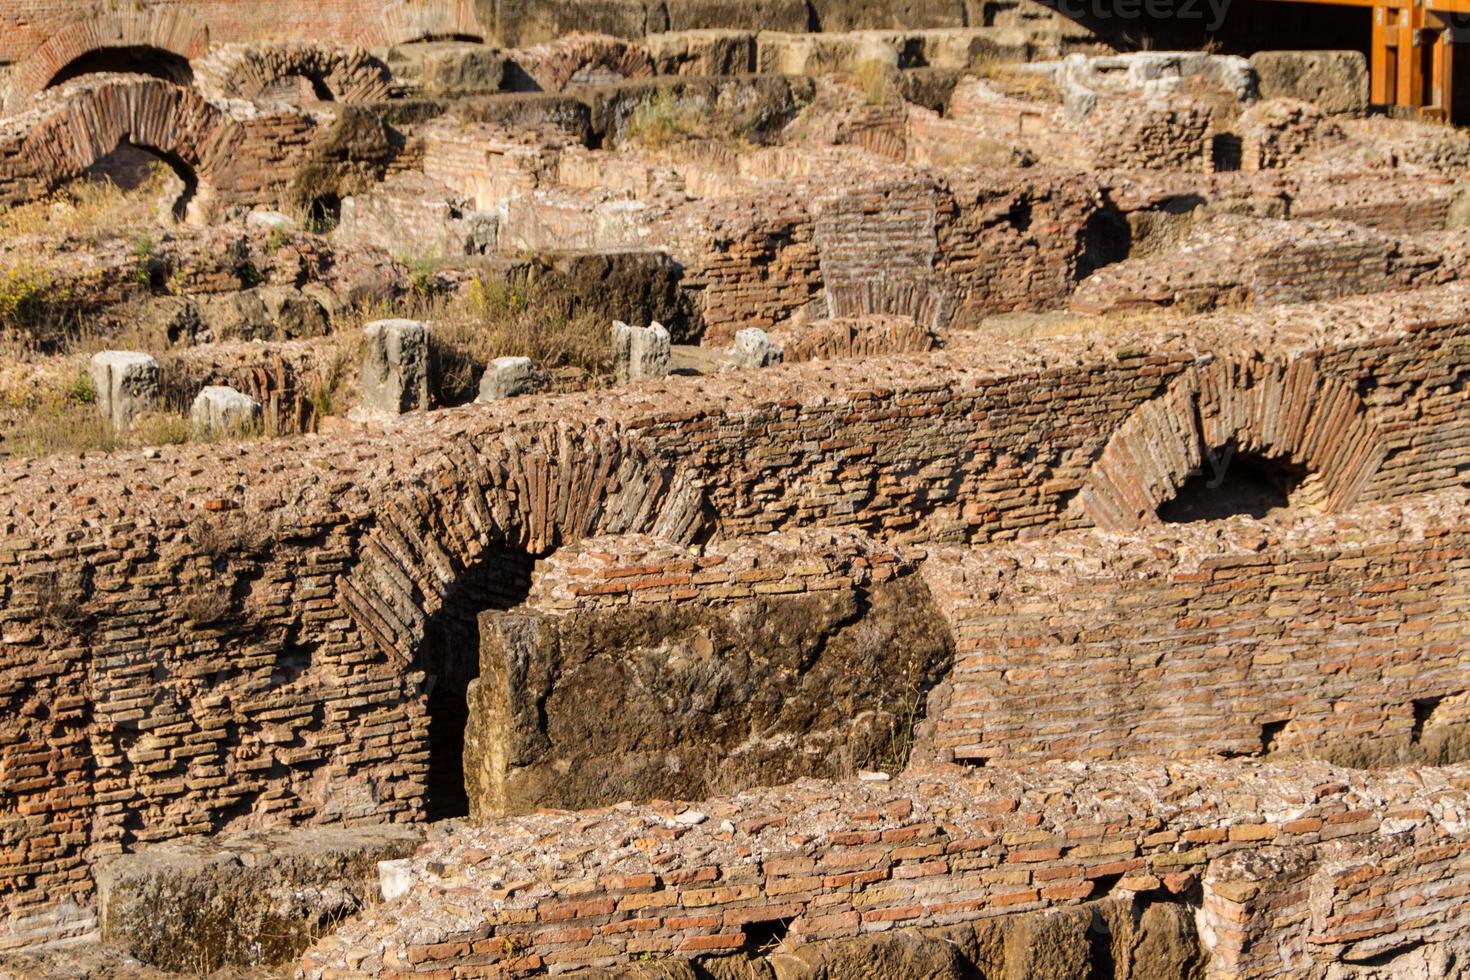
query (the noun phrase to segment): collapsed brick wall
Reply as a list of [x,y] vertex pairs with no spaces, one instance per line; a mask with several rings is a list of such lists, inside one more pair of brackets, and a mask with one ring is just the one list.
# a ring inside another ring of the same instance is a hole
[[6,119],[0,131],[0,204],[13,205],[35,200],[66,181],[74,179],[125,141],[148,151],[174,168],[193,190],[197,205],[211,213],[220,209],[264,203],[281,204],[287,189],[309,157],[312,146],[326,129],[313,116],[297,110],[249,115],[236,119],[227,104],[208,101],[193,90],[147,76],[99,74],[73,81],[46,94],[27,113]]
[[936,595],[953,597],[952,619],[958,643],[952,698],[937,723],[937,743],[947,757],[993,765],[1019,766],[1040,760],[1276,754],[1326,759],[1347,765],[1444,764],[1464,757],[1467,683],[1460,653],[1469,635],[1470,524],[1463,490],[1332,520],[1317,518],[1273,532],[1249,524],[1160,526],[1124,542],[1093,532],[1068,533],[1042,543],[985,549],[926,564]]
[[[1218,928],[1206,939],[1224,978],[1271,975],[1260,969],[1278,943],[1293,977],[1318,976],[1326,964],[1400,947],[1445,941],[1470,924],[1459,875],[1470,846],[1460,822],[1468,805],[1461,770],[1361,775],[1317,765],[1289,768],[1224,762],[1157,766],[1041,766],[1023,773],[969,773],[948,769],[889,782],[832,784],[813,781],[699,804],[638,807],[504,819],[433,842],[410,862],[412,885],[403,898],[326,938],[303,958],[307,978],[400,977],[493,971],[513,976],[626,963],[645,956],[689,958],[747,950],[759,928],[780,922],[794,945],[903,928],[961,929],[994,916],[1073,905],[1111,893],[1201,894]],[[1250,863],[1235,858],[1267,847],[1291,848],[1315,881],[1299,927],[1234,915],[1230,904],[1249,906]],[[1399,859],[1381,861],[1389,840]]]
[[[270,822],[393,822],[418,813],[426,755],[413,749],[423,710],[412,693],[421,678],[395,667],[363,643],[335,599],[332,583],[347,565],[356,535],[343,515],[294,522],[240,521],[219,512],[208,522],[172,516],[112,525],[85,546],[23,536],[7,539],[4,557],[4,661],[0,679],[8,725],[4,750],[7,790],[0,811],[7,843],[0,861],[0,888],[7,920],[0,947],[54,938],[89,929],[90,861],[139,843]],[[70,901],[78,907],[74,921],[55,921],[53,907]]]

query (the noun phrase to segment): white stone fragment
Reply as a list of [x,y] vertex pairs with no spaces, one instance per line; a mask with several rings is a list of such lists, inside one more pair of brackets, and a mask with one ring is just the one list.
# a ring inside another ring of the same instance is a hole
[[159,403],[160,383],[160,371],[157,361],[146,353],[110,350],[97,353],[91,358],[91,375],[96,394],[98,408],[105,417],[109,418],[117,430],[125,430],[138,414],[156,409]]
[[747,328],[737,332],[735,336],[733,355],[735,366],[740,369],[755,369],[768,367],[780,363],[784,355],[783,350],[772,343],[764,331],[757,328]]
[[669,373],[671,353],[671,336],[664,327],[656,322],[645,328],[633,327],[615,320],[612,332],[614,370],[618,383],[664,378]]
[[527,357],[512,356],[497,358],[490,362],[481,381],[477,402],[490,402],[529,393],[536,388],[536,374],[533,362]]
[[207,386],[198,393],[191,407],[190,418],[195,431],[207,436],[223,436],[240,435],[254,428],[259,422],[262,410],[261,404],[253,398],[229,386]]
[[371,322],[364,327],[365,345],[362,373],[362,405],[371,411],[395,415],[424,410],[429,407],[429,358],[427,325],[417,321],[395,319]]

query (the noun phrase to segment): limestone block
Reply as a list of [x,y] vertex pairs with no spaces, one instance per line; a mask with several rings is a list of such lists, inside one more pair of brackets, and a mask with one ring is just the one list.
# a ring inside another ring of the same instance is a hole
[[429,408],[429,371],[428,330],[426,325],[416,321],[394,319],[371,322],[364,327],[366,343],[362,371],[362,403],[368,410],[396,415]]
[[391,901],[406,893],[414,882],[410,860],[405,857],[391,860],[379,861],[377,865],[379,888],[383,901]]
[[671,350],[671,336],[664,327],[656,322],[645,328],[633,327],[616,320],[612,328],[614,372],[619,383],[662,378],[669,373]]
[[231,387],[225,386],[206,386],[200,392],[192,404],[190,416],[194,431],[207,435],[237,435],[249,431],[257,425],[261,416],[262,407],[258,401]]
[[1369,101],[1369,76],[1365,56],[1359,51],[1262,51],[1252,56],[1250,62],[1257,75],[1260,94],[1263,99],[1293,98],[1313,103],[1328,114],[1361,114],[1367,109]]
[[409,857],[423,839],[424,829],[406,824],[354,829],[307,828],[252,831],[230,836],[181,839],[149,846],[105,862],[97,872],[101,925],[105,938],[122,943],[159,968],[195,973],[198,964],[252,966],[285,962],[299,955],[317,936],[319,925],[357,912],[374,901],[379,863]]
[[784,357],[782,349],[773,344],[765,332],[757,328],[748,328],[736,332],[733,355],[736,367],[742,369],[764,368],[780,363]]
[[489,402],[532,392],[536,386],[536,374],[533,362],[528,357],[501,357],[490,362],[482,378],[477,402]]
[[146,353],[108,350],[97,353],[91,358],[91,375],[97,395],[97,404],[103,415],[109,418],[117,429],[125,430],[137,414],[157,408],[160,394],[160,370],[157,361]]
[[748,73],[755,69],[756,36],[752,31],[703,29],[650,35],[644,43],[660,75],[716,76]]
[[[899,703],[906,678],[921,678],[924,690],[951,662],[947,627],[925,584],[910,576],[862,590],[830,590],[806,594],[762,595],[720,604],[639,603],[558,615],[530,608],[485,612],[480,619],[480,674],[468,687],[464,769],[472,819],[534,811],[540,807],[581,809],[629,799],[691,799],[808,776],[846,777],[879,764],[893,728],[888,706]],[[671,707],[660,692],[681,691],[680,707]]]

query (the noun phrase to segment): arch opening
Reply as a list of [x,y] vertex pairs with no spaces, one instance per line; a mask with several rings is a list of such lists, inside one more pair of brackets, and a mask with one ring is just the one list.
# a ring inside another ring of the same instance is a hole
[[1307,476],[1305,470],[1284,460],[1270,458],[1252,453],[1241,453],[1233,443],[1205,454],[1205,465],[1187,477],[1173,497],[1163,502],[1157,510],[1157,516],[1164,523],[1180,524],[1213,521],[1241,515],[1263,520],[1292,508],[1293,498]]
[[44,87],[50,89],[88,74],[111,73],[148,75],[183,86],[193,85],[194,74],[189,61],[180,55],[158,47],[137,45],[93,49],[79,56],[61,67]]
[[[109,219],[137,221],[141,212],[148,212],[161,224],[185,221],[199,188],[199,182],[191,167],[175,155],[123,139],[114,149],[98,158],[75,177],[57,187],[57,195],[80,206],[87,202],[94,208],[105,204],[110,210]],[[99,200],[93,188],[100,189],[104,196]]]
[[338,101],[337,95],[327,84],[323,78],[305,73],[285,75],[265,86],[261,90],[253,99],[258,102],[283,102],[294,105],[301,105],[316,102],[333,102]]
[[427,818],[434,821],[469,815],[464,766],[465,734],[469,719],[467,696],[470,683],[480,675],[479,614],[488,610],[508,610],[524,602],[529,593],[535,558],[527,553],[502,549],[491,552],[457,578],[439,610],[426,623],[424,638],[415,654],[415,668],[425,674],[424,696],[428,720],[427,740],[429,763],[425,805]]

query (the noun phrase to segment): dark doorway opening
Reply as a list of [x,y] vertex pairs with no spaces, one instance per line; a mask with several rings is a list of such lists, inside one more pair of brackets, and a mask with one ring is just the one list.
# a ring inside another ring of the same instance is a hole
[[185,86],[193,83],[193,71],[187,59],[164,49],[144,46],[100,48],[83,54],[62,67],[47,84],[48,89],[85,75],[99,73],[122,73],[147,75]]
[[468,720],[467,693],[470,682],[479,676],[479,614],[484,611],[510,609],[524,602],[530,590],[535,558],[522,552],[492,552],[456,580],[439,611],[430,619],[414,667],[424,672],[428,722],[429,771],[426,798],[426,816],[433,821],[469,815],[469,807],[464,778],[464,735]]
[[1289,506],[1291,497],[1305,474],[1296,468],[1281,462],[1234,451],[1233,447],[1227,446],[1208,455],[1202,471],[1189,477],[1173,499],[1160,506],[1157,516],[1166,523],[1189,523],[1224,519],[1232,516],[1245,515],[1260,519]]
[[306,229],[313,234],[328,234],[340,224],[342,208],[341,198],[337,195],[329,193],[313,199],[306,208]]

